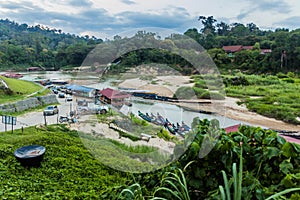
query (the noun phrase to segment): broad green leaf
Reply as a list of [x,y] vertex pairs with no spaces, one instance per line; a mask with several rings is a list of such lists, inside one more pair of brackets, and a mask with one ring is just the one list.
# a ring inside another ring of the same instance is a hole
[[282,153],[285,157],[289,158],[290,157],[297,157],[298,155],[295,151],[293,147],[293,144],[289,142],[287,142],[283,145],[282,149]]
[[289,174],[288,173],[285,177],[285,178],[282,179],[280,183],[280,184],[286,188],[291,188],[295,186],[295,182],[293,181],[293,177]]
[[300,152],[300,145],[295,143],[291,143],[295,151],[299,154]]
[[282,145],[284,145],[286,142],[286,140],[282,137],[278,135],[277,138],[277,142],[281,144]]
[[275,136],[273,133],[272,135],[268,135],[263,141],[263,144],[270,145],[271,145],[272,142],[276,140],[277,134],[275,138],[274,136]]
[[263,133],[260,131],[258,132],[253,135],[256,142],[257,141],[259,143],[263,142],[262,141],[262,139]]
[[270,159],[279,155],[280,155],[281,152],[280,149],[279,149],[275,147],[267,147],[263,154],[264,154],[264,156],[268,158],[270,161]]
[[297,174],[292,174],[293,178],[298,179],[296,180],[300,180],[300,173],[295,173]]
[[279,166],[281,171],[285,174],[291,173],[291,172],[294,168],[292,164],[290,163],[290,159],[287,159],[283,161]]

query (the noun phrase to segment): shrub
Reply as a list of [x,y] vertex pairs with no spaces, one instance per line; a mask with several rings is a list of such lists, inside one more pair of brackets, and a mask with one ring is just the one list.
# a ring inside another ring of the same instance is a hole
[[295,83],[295,80],[292,78],[283,78],[282,80],[288,83]]
[[195,87],[200,88],[207,89],[208,88],[205,81],[203,80],[197,80],[199,81],[195,82]]
[[188,86],[184,86],[179,88],[178,88],[175,93],[174,96],[175,98],[182,99],[193,99],[191,98],[195,97],[195,91],[192,89],[195,89]]
[[277,77],[280,78],[287,78],[289,77],[285,74],[281,72],[279,72],[278,74],[277,72]]
[[289,78],[295,78],[296,76],[294,72],[288,72],[287,75]]
[[211,99],[220,100],[224,100],[225,98],[225,96],[223,94],[215,92],[211,92],[213,93],[210,93],[210,97]]
[[167,130],[163,129],[161,129],[158,133],[157,135],[158,137],[163,139],[167,141],[169,141],[174,137],[172,136],[171,136]]

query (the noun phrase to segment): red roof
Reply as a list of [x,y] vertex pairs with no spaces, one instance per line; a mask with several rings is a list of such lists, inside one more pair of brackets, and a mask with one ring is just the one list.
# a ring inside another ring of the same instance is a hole
[[280,136],[284,138],[287,142],[291,142],[295,143],[300,144],[300,140],[295,138],[291,137],[281,134],[279,134]]
[[253,48],[253,46],[242,46],[242,49],[245,50],[252,50]]
[[225,128],[226,133],[235,132],[237,132],[240,126],[240,124],[235,125],[231,126]]
[[99,92],[101,94],[106,97],[110,99],[122,98],[126,98],[130,97],[130,95],[126,93],[118,91],[119,90],[114,90],[110,88],[107,88]]
[[[281,134],[278,135],[282,137],[288,142],[292,142],[295,143],[300,144],[300,140],[295,138],[293,138],[289,136]],[[236,124],[238,125],[235,125],[224,128],[227,134],[228,133],[233,132],[237,132],[240,126],[240,124]]]
[[18,73],[14,73],[8,72],[9,73],[1,74],[4,76],[8,78],[22,78],[23,76],[23,75]]
[[237,52],[242,50],[243,48],[243,46],[241,45],[235,45],[233,46],[223,46],[222,49],[226,52]]
[[[222,49],[227,53],[233,53],[243,50],[252,50],[253,48],[253,46],[246,46],[238,45],[234,45],[232,46],[223,46]],[[270,53],[273,51],[270,49],[261,49],[261,53],[263,54]]]

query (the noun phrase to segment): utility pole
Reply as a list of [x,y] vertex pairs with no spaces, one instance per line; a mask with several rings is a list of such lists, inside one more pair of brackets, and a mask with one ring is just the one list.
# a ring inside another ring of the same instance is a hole
[[46,115],[44,113],[44,121],[46,127],[47,125]]

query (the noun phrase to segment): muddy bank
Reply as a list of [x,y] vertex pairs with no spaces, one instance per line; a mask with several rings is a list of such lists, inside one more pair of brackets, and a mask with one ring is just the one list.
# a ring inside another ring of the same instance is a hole
[[[212,100],[210,104],[181,103],[174,103],[177,105],[189,109],[197,111],[203,111],[212,112],[232,119],[237,120],[258,126],[279,130],[300,131],[300,126],[295,125],[286,123],[282,121],[271,118],[266,117],[250,111],[243,105],[239,105],[236,103],[240,100],[238,98],[226,97],[225,100]],[[133,79],[129,79],[119,84],[119,87],[129,88],[133,88],[147,90],[156,93],[163,96],[172,96],[179,87],[186,86],[193,86],[193,83],[190,82],[190,78],[186,76],[160,76],[155,79],[155,84],[150,81],[141,80],[137,78]]]

